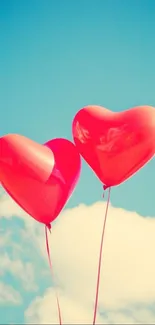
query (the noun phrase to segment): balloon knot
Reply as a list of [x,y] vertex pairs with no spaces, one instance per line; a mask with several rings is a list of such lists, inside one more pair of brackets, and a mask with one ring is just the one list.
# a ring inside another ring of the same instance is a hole
[[51,234],[51,224],[49,223],[50,224],[46,224],[46,226]]
[[[107,185],[103,185],[103,189],[104,191],[108,189],[110,187]],[[104,197],[104,192],[103,194],[103,199]]]
[[110,187],[107,185],[103,185],[103,189],[104,191],[108,189]]

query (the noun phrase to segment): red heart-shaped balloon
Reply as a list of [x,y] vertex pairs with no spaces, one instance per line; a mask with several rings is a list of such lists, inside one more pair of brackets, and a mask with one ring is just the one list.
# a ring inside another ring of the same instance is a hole
[[143,106],[137,107],[121,112],[114,112],[99,106],[87,106],[80,110],[76,115],[73,121],[72,130],[75,143],[80,153],[96,174],[103,184],[107,187],[118,185],[130,177],[152,158],[155,152],[155,107]]
[[79,154],[74,144],[68,140],[64,139],[55,139],[48,142],[44,145],[39,144],[23,136],[14,134],[10,134],[0,138],[0,174],[1,184],[14,200],[29,214],[38,221],[47,225],[49,225],[58,215],[64,206],[74,189],[78,180],[80,173],[80,168],[81,164]]

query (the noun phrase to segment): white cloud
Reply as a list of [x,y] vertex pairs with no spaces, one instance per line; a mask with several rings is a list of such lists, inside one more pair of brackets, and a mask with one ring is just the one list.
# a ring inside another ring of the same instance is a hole
[[35,283],[35,278],[33,265],[29,262],[23,263],[21,260],[17,259],[16,260],[10,259],[10,258],[6,252],[5,254],[1,255],[0,271],[0,275],[4,275],[7,271],[8,272],[13,276],[18,278],[21,282],[23,286],[26,291],[32,291],[37,289],[37,287]]
[[10,240],[10,233],[8,230],[7,234],[6,232],[4,237],[3,235],[3,229],[0,228],[0,248],[7,244]]
[[[26,291],[36,291],[38,287],[35,282],[35,273],[33,264],[30,262],[25,262],[20,259],[19,256],[24,251],[25,247],[21,245],[21,246],[17,243],[12,241],[11,236],[11,229],[3,236],[4,231],[1,229],[0,247],[4,247],[4,245],[11,246],[13,253],[13,259],[6,253],[1,253],[0,274],[2,277],[7,271],[13,276],[19,279],[23,287]],[[22,219],[25,223],[28,231],[30,229],[29,237],[31,235],[31,228],[32,230],[35,223],[35,221],[26,213],[10,198],[4,193],[0,197],[0,218],[7,218],[18,217]],[[24,235],[24,229],[22,234]],[[24,239],[23,235],[22,241]],[[35,243],[33,239],[31,240]],[[33,234],[36,235],[36,233]]]
[[[141,324],[145,318],[145,323],[155,322],[155,309],[151,310],[150,305],[155,305],[155,283],[154,279],[155,269],[154,249],[155,245],[155,220],[150,218],[143,218],[134,212],[130,212],[110,206],[108,216],[104,245],[99,300],[99,308],[100,312],[97,323],[108,324]],[[100,240],[105,208],[105,202],[98,202],[90,206],[81,205],[73,209],[65,210],[58,219],[53,228],[50,244],[52,255],[52,260],[54,267],[55,279],[60,292],[60,300],[62,311],[64,324],[71,323],[76,324],[91,323],[93,314],[93,310]],[[38,297],[29,307],[25,314],[28,323],[37,322],[41,324],[46,323],[56,323],[57,314],[53,290],[50,289],[45,292],[43,297]],[[43,229],[32,218],[24,216],[24,220],[31,231],[31,234],[36,242],[36,247],[39,244],[44,257],[46,253],[45,249]],[[11,212],[15,205],[7,213],[8,205],[5,201],[5,208],[3,204],[3,215],[17,215],[20,217],[21,210]]]
[[18,305],[22,303],[22,300],[20,294],[12,287],[1,282],[0,283],[0,306],[3,305],[7,305],[5,304],[10,305],[10,304],[13,305]]
[[[147,302],[152,301],[155,297],[155,284],[154,280],[155,268],[155,262],[153,255],[155,244],[155,220],[140,217],[136,213],[132,213],[116,208],[110,207],[109,212],[105,237],[103,262],[100,292],[100,296],[102,303],[107,308],[117,308],[130,302]],[[58,279],[66,290],[73,293],[81,299],[90,303],[93,301],[96,272],[98,258],[101,233],[105,208],[105,204],[99,202],[90,207],[84,206],[65,211],[54,229],[51,243],[53,260]],[[89,287],[83,293],[81,298],[81,290],[79,286],[79,281],[82,287]]]
[[[55,294],[53,290],[47,290],[47,291],[43,298],[37,298],[32,304],[26,312],[25,314],[27,322],[32,322],[40,324],[59,324],[58,319],[58,314],[57,310]],[[92,316],[89,309],[79,303],[80,302],[75,300],[71,297],[67,296],[67,293],[63,294],[59,291],[59,296],[61,299],[62,321],[63,324],[91,324]],[[99,318],[98,324],[103,324],[103,319]]]
[[[137,324],[137,322],[143,322],[143,315],[146,308],[139,309],[139,315],[136,308],[136,310],[130,307],[136,304],[150,304],[155,302],[155,283],[154,279],[155,269],[155,259],[153,258],[155,243],[155,220],[150,218],[144,218],[133,212],[130,212],[110,206],[105,237],[103,256],[103,262],[101,276],[99,303],[100,310],[106,311],[105,323],[114,323]],[[61,298],[62,307],[65,321],[73,323],[89,323],[92,316],[95,290],[100,239],[105,209],[105,203],[99,202],[91,206],[80,205],[80,206],[70,210],[65,210],[54,227],[50,243],[52,254],[52,259],[57,283],[61,289],[63,298]],[[29,321],[35,321],[37,316],[37,322],[41,323],[55,321],[50,311],[52,303],[52,293],[47,292],[43,299],[37,300],[37,308],[34,315],[35,303],[31,306],[26,315]],[[155,322],[155,309],[154,314],[148,309],[148,313],[145,322],[151,323],[153,317]],[[125,309],[127,308],[132,309],[131,313],[126,314]],[[67,311],[67,303],[69,311],[67,315]],[[71,306],[71,302],[75,307]]]
[[22,218],[26,221],[26,217],[29,221],[29,216],[7,195],[4,193],[1,194],[1,191],[0,194],[0,217],[9,218],[14,216]]

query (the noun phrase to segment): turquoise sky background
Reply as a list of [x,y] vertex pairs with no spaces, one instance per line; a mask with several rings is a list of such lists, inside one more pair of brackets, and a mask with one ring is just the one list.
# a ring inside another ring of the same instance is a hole
[[[0,105],[1,119],[0,136],[9,133],[19,133],[31,138],[36,141],[42,143],[55,137],[64,137],[72,140],[71,129],[72,120],[77,111],[84,106],[90,104],[101,105],[115,111],[120,111],[138,105],[155,105],[155,1],[147,0],[109,0],[105,1],[101,0],[56,1],[50,0],[0,0]],[[153,160],[131,179],[117,188],[113,189],[111,201],[113,205],[137,212],[145,216],[155,216],[154,196],[155,172],[155,160]],[[82,202],[89,204],[102,199],[102,186],[91,170],[83,163],[81,179],[74,194],[66,207],[72,207]],[[22,311],[17,314],[13,308],[13,322],[22,321]],[[9,315],[5,314],[1,317],[0,322],[9,322]],[[10,227],[10,223],[1,221],[4,227]]]

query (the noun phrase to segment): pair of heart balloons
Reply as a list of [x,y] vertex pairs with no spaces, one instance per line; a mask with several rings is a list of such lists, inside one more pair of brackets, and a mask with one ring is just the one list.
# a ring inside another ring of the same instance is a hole
[[106,187],[116,186],[128,179],[142,167],[154,156],[155,150],[155,107],[146,106],[136,107],[126,111],[115,113],[109,110],[99,106],[87,106],[80,110],[73,119],[72,130],[75,145],[69,140],[60,138],[49,141],[43,145],[37,143],[23,136],[14,134],[6,135],[0,138],[0,182],[9,195],[29,214],[38,221],[49,227],[51,222],[57,217],[71,195],[77,183],[80,176],[81,163],[80,154],[94,171],[102,183]]

